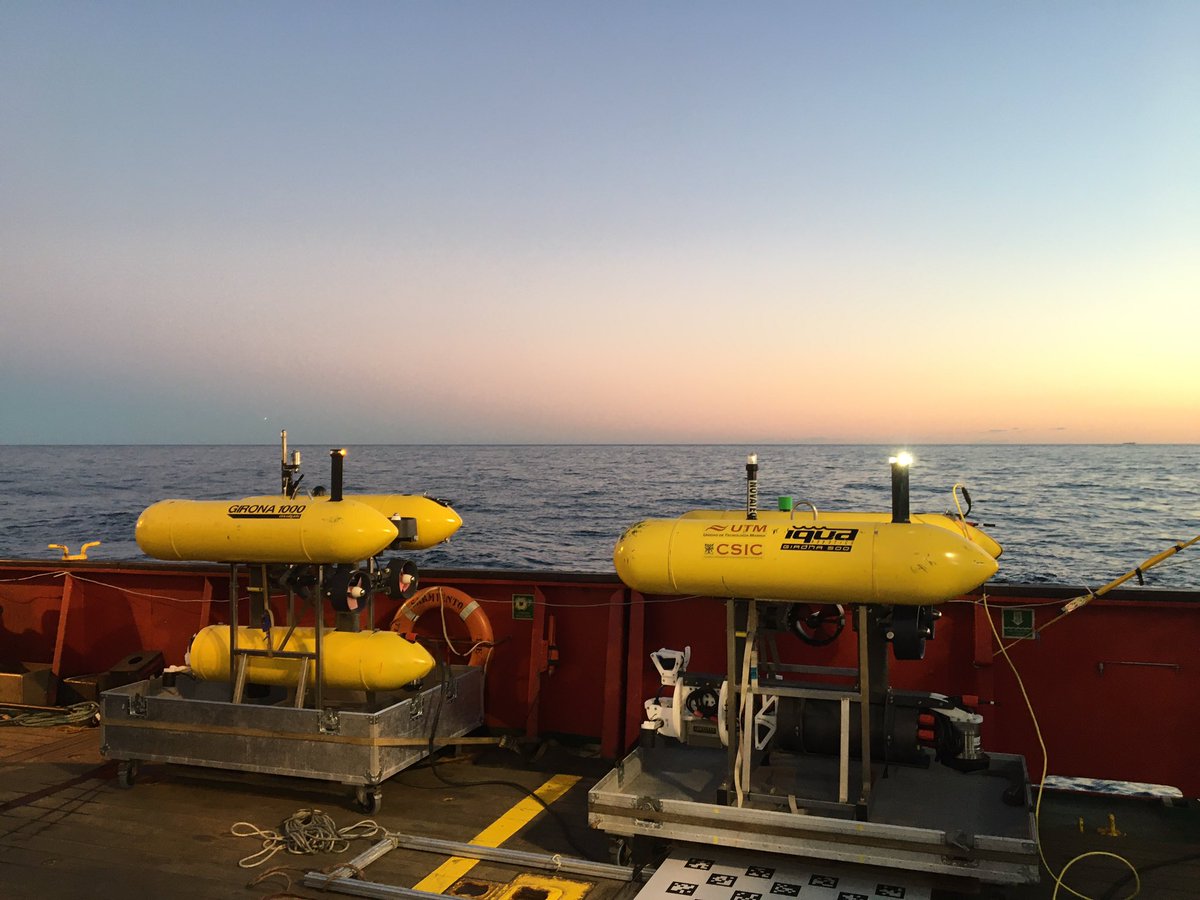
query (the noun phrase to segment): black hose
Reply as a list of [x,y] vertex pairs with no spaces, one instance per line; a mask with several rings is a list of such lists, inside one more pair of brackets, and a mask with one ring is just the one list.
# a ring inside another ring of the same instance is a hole
[[452,676],[451,667],[442,661],[439,665],[442,689],[438,695],[438,701],[434,711],[428,741],[427,766],[439,780],[448,786],[458,788],[466,788],[492,786],[508,787],[524,794],[539,803],[547,814],[556,822],[566,841],[579,858],[592,861],[597,861],[575,841],[567,824],[558,813],[533,791],[514,781],[502,780],[489,780],[465,782],[456,782],[446,778],[440,770],[441,764],[436,761],[434,743],[444,698]]
[[539,796],[535,792],[516,782],[504,780],[488,780],[464,782],[458,782],[447,779],[439,770],[441,764],[431,763],[430,767],[436,777],[448,786],[459,788],[465,788],[491,786],[502,786],[511,788],[524,794],[539,803],[545,811],[555,821],[568,844],[579,858],[587,860],[596,861],[586,850],[582,849],[572,836],[570,828],[557,811],[553,809]]
[[[1194,853],[1169,859],[1137,868],[1136,873],[1139,878],[1152,871],[1159,869],[1190,862],[1200,860],[1200,853]],[[1130,872],[1114,882],[1099,900],[1113,900],[1117,892],[1134,878],[1134,873]]]

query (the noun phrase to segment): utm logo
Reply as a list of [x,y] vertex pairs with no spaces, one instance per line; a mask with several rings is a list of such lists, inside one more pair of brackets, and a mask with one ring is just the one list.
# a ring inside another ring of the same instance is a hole
[[811,526],[796,526],[788,529],[785,536],[785,541],[781,546],[781,550],[791,551],[850,552],[859,532],[858,528],[842,528]]
[[762,524],[754,522],[733,522],[728,524],[715,524],[707,526],[704,532],[705,537],[725,537],[738,535],[753,536],[766,534],[769,528],[768,524]]

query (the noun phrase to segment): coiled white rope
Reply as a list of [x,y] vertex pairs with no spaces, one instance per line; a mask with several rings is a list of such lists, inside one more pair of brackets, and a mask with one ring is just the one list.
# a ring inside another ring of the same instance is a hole
[[249,822],[237,822],[231,828],[231,833],[238,837],[256,837],[262,839],[262,848],[238,861],[241,868],[251,868],[261,865],[282,850],[295,855],[344,852],[353,840],[373,837],[386,831],[373,820],[365,819],[343,828],[338,828],[331,817],[319,809],[300,809],[282,822],[279,831],[261,829]]

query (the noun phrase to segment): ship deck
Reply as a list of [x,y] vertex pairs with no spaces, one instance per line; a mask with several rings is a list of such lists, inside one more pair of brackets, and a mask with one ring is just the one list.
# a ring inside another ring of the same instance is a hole
[[[174,765],[143,765],[132,788],[119,787],[115,764],[102,758],[98,728],[55,726],[46,728],[7,727],[0,730],[0,892],[10,900],[126,896],[187,898],[288,896],[312,898],[338,896],[304,884],[305,873],[329,871],[375,846],[383,835],[354,841],[346,852],[305,855],[277,854],[256,868],[239,868],[239,861],[261,849],[261,839],[231,833],[238,821],[271,830],[301,809],[320,809],[343,828],[366,818],[354,807],[348,787],[302,779]],[[390,832],[460,841],[500,842],[505,849],[609,861],[609,839],[587,825],[587,791],[612,768],[593,751],[565,748],[550,742],[519,749],[459,748],[397,773],[383,785],[383,802],[373,821]],[[1172,900],[1196,897],[1200,876],[1200,808],[1195,801],[1169,801],[1048,791],[1041,813],[1042,842],[1051,864],[1059,867],[1083,853],[1118,854],[1140,868],[1141,896]],[[584,889],[572,885],[546,886],[550,874],[495,862],[449,862],[445,856],[400,848],[389,851],[362,871],[364,881],[483,898],[510,897],[519,900],[569,900]],[[1088,857],[1071,867],[1066,883],[1090,898],[1115,900],[1133,893],[1127,869],[1111,857]],[[933,900],[975,896],[996,900],[1036,900],[1053,897],[1054,883],[1044,872],[1040,885],[982,887],[974,894],[944,887],[932,889]],[[646,888],[641,884],[567,874],[569,882],[590,882],[589,900],[630,900]],[[526,795],[550,783],[565,790],[544,809],[531,807]],[[1111,815],[1120,836],[1106,835]],[[540,879],[514,889],[528,873]],[[470,885],[451,887],[464,875]]]

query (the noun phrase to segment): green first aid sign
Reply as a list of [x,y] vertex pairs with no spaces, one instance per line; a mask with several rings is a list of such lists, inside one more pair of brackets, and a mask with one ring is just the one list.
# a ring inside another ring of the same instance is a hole
[[1001,635],[1005,639],[1032,639],[1035,635],[1035,618],[1033,609],[1002,609]]

